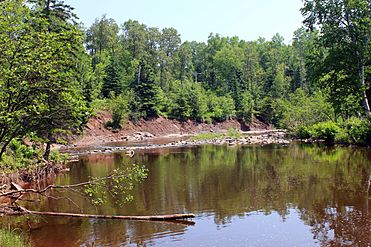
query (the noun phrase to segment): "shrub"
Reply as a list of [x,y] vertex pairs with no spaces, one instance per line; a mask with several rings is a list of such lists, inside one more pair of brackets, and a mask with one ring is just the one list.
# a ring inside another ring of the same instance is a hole
[[106,127],[116,129],[120,129],[122,120],[127,117],[128,113],[128,99],[122,95],[120,95],[116,97],[112,94],[108,104],[112,114],[112,120],[106,123]]
[[51,161],[56,163],[59,164],[66,164],[68,159],[68,155],[66,154],[62,154],[58,151],[60,150],[53,150],[50,154],[50,159]]
[[331,121],[327,121],[325,122],[321,122],[313,125],[310,130],[309,133],[312,132],[312,136],[317,139],[321,139],[325,141],[327,143],[333,143],[335,140],[336,135],[342,130],[340,128],[335,122]]
[[341,125],[343,129],[343,133],[337,137],[337,140],[348,143],[367,145],[371,144],[371,125],[370,120],[353,117],[352,117],[342,123]]
[[212,120],[219,122],[225,121],[226,120],[232,117],[235,117],[236,113],[233,99],[230,95],[222,96],[218,96],[212,92],[208,92],[208,114]]
[[309,127],[305,126],[300,126],[296,128],[295,132],[295,136],[300,139],[307,139],[313,137]]
[[3,168],[8,168],[10,171],[29,167],[37,163],[37,162],[42,155],[42,150],[35,147],[29,147],[23,144],[21,140],[17,139],[13,139],[15,140],[12,140],[8,147],[6,152],[4,153],[0,162],[0,166]]
[[320,92],[317,92],[312,95],[305,93],[302,89],[298,89],[292,95],[291,93],[289,99],[279,99],[273,102],[272,108],[272,113],[273,117],[279,126],[291,130],[295,130],[297,131],[300,126],[310,126],[317,123],[327,121],[334,119],[334,111],[330,103],[326,100],[326,95]]
[[239,104],[236,103],[236,114],[238,118],[243,120],[248,123],[251,123],[253,118],[254,100],[252,94],[249,92],[244,92],[241,97]]

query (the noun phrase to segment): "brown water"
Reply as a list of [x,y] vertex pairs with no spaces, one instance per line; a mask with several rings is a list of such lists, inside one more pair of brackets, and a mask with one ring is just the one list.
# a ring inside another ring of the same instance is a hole
[[369,149],[335,148],[326,148],[309,145],[291,145],[286,146],[242,147],[212,146],[148,151],[136,154],[132,159],[120,154],[88,156],[72,166],[70,172],[58,178],[58,184],[71,184],[85,181],[91,176],[97,177],[103,176],[113,169],[132,162],[145,165],[149,170],[149,178],[134,191],[134,201],[123,208],[116,207],[113,201],[99,208],[94,208],[76,194],[68,194],[69,198],[79,205],[79,209],[67,199],[56,201],[52,199],[44,199],[37,205],[38,209],[48,211],[78,212],[81,210],[87,213],[131,215],[147,215],[181,213],[195,213],[194,225],[190,224],[109,220],[43,218],[33,224],[30,236],[36,246],[233,246],[370,246],[370,211],[368,190],[368,179],[371,169],[371,153]]

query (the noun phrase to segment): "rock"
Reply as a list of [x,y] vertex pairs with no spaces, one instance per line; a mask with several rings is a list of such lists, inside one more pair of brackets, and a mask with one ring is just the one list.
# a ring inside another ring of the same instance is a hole
[[148,132],[146,132],[142,133],[143,136],[147,138],[153,138],[154,136],[154,135]]

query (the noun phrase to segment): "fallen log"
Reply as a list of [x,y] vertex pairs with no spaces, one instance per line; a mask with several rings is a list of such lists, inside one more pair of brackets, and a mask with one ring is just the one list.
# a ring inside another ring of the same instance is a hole
[[[14,215],[39,215],[44,216],[67,217],[76,217],[83,218],[106,219],[116,219],[129,220],[152,221],[167,221],[182,220],[196,217],[194,214],[175,214],[165,215],[143,216],[131,216],[109,215],[105,215],[83,214],[71,213],[49,212],[33,211],[19,206],[15,208],[8,208],[7,214]],[[0,208],[0,213],[5,213],[5,210]]]
[[130,216],[108,215],[101,215],[83,214],[65,213],[49,212],[29,211],[25,213],[27,214],[38,215],[49,216],[53,216],[74,217],[86,218],[105,219],[113,219],[134,220],[139,220],[156,221],[177,220],[190,218],[194,218],[196,216],[193,214],[177,214],[167,215],[145,216]]

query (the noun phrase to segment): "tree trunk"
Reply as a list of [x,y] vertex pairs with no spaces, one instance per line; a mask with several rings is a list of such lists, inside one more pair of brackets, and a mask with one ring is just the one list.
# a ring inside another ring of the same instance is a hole
[[141,76],[141,71],[142,67],[140,64],[138,68],[137,80],[137,84],[139,85]]
[[1,159],[3,154],[5,153],[8,143],[4,143],[4,144],[1,149],[0,154],[0,161]]
[[49,158],[51,147],[51,141],[48,141],[46,144],[45,154],[44,152],[43,158],[47,161],[49,160]]
[[3,145],[0,152],[0,161],[2,157],[2,156],[5,152],[7,147],[9,144],[14,138],[16,134],[14,133],[16,133],[15,131]]
[[50,134],[48,134],[48,142],[46,143],[46,147],[45,152],[43,156],[43,157],[47,162],[49,159],[51,149],[52,139],[52,135]]
[[365,70],[364,65],[362,65],[361,70],[361,86],[363,87],[362,91],[363,95],[363,105],[366,115],[370,115],[370,108],[369,104],[365,87],[366,86],[365,83]]

